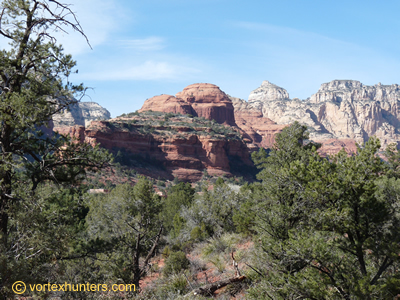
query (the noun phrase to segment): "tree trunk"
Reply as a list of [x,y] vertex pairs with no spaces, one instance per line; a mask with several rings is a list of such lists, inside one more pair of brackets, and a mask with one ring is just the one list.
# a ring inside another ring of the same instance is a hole
[[235,277],[222,280],[216,282],[211,284],[206,285],[197,289],[196,289],[184,297],[186,297],[190,295],[198,295],[212,297],[214,292],[232,283],[239,282],[240,282],[247,278],[246,276],[241,276],[239,277]]

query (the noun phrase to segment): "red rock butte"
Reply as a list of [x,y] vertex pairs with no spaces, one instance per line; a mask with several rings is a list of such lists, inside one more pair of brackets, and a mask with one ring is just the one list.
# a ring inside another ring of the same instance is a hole
[[193,110],[191,105],[183,100],[170,95],[162,94],[164,95],[155,96],[145,101],[145,102],[139,112],[148,111],[152,110],[153,111],[157,111],[170,113],[193,114]]
[[198,83],[187,86],[182,91],[177,93],[175,97],[170,95],[166,95],[156,96],[146,100],[139,112],[147,111],[151,110],[156,111],[189,114],[199,117],[203,117],[207,119],[212,119],[221,124],[236,126],[234,114],[234,108],[230,99],[219,87],[213,84],[205,83]]
[[[154,119],[157,114],[149,113],[151,120],[145,127],[153,127],[147,132],[141,129],[145,123],[138,123],[146,114],[124,117],[108,121],[94,121],[101,119],[109,119],[109,114],[96,103],[81,103],[76,109],[53,118],[54,125],[48,124],[61,132],[94,144],[99,143],[104,147],[111,149],[115,147],[123,148],[134,154],[144,154],[159,161],[175,176],[188,181],[199,180],[204,169],[213,175],[229,174],[232,157],[238,158],[243,162],[243,166],[251,164],[249,153],[256,150],[260,147],[269,148],[273,146],[276,134],[295,121],[305,125],[309,128],[311,140],[321,143],[322,147],[319,151],[323,156],[334,154],[343,148],[350,154],[357,151],[356,143],[364,143],[372,136],[379,137],[383,147],[393,143],[400,145],[400,88],[398,84],[366,86],[355,80],[335,80],[331,82],[322,84],[318,92],[305,100],[296,98],[290,99],[287,90],[267,81],[263,82],[260,87],[251,92],[247,101],[227,95],[217,85],[206,83],[198,83],[187,86],[175,95],[159,95],[146,100],[140,112],[151,111],[177,114],[167,127],[168,119],[158,114],[159,121]],[[204,118],[228,126],[222,126],[208,121],[203,124],[204,120],[185,116],[190,115]],[[178,123],[190,124],[197,121],[197,126],[183,125]],[[75,125],[85,125],[85,129],[81,127],[69,127]],[[113,126],[113,122],[127,124]],[[231,166],[237,166],[237,158]],[[229,135],[238,136],[233,140]],[[206,126],[215,126],[214,130]],[[224,127],[219,131],[218,126]],[[180,122],[180,118],[187,120]]]

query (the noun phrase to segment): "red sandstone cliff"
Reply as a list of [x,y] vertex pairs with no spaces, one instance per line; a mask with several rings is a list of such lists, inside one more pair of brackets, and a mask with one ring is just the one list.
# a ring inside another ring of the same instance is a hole
[[73,126],[69,126],[55,127],[54,126],[53,131],[64,135],[68,135],[74,139],[75,139],[78,141],[83,142],[85,139],[85,128],[84,126],[77,125]]
[[237,125],[243,132],[243,136],[250,142],[253,149],[255,149],[259,147],[270,148],[274,145],[275,141],[275,135],[280,132],[288,125],[279,125],[274,122],[268,118],[264,117],[263,116],[262,112],[252,107],[245,101],[241,99],[233,97],[230,97],[233,104],[234,108],[235,121]]
[[[84,131],[83,127],[55,128],[62,133],[66,133],[92,143],[99,143],[108,149],[123,148],[134,154],[144,155],[158,161],[166,167],[170,174],[184,180],[194,181],[200,178],[204,169],[214,175],[230,174],[232,163],[235,165],[234,157],[245,165],[251,165],[248,153],[260,147],[267,148],[273,146],[276,134],[296,120],[309,127],[311,140],[322,143],[321,155],[333,155],[343,148],[350,153],[356,151],[356,142],[363,142],[373,135],[379,136],[383,145],[400,141],[400,115],[399,111],[400,89],[397,85],[387,86],[380,85],[369,87],[355,81],[335,81],[322,85],[320,90],[308,100],[290,99],[288,93],[283,89],[266,81],[250,94],[248,102],[227,95],[215,85],[202,83],[189,85],[175,96],[167,95],[156,96],[145,101],[139,116],[115,119],[108,122],[95,122]],[[150,113],[149,111],[180,114],[172,118],[175,122],[167,123],[170,117],[160,113]],[[146,124],[140,118],[146,119],[145,114],[153,114]],[[189,117],[184,115],[203,117],[209,121]],[[203,124],[195,124],[200,120]]]
[[[101,146],[111,150],[122,148],[133,154],[143,155],[164,165],[171,175],[185,181],[195,181],[200,179],[205,169],[212,176],[231,175],[230,163],[240,163],[251,166],[252,164],[249,155],[249,150],[244,142],[233,131],[225,135],[214,132],[212,127],[201,127],[197,124],[190,125],[192,118],[184,116],[179,116],[171,122],[187,122],[188,126],[166,126],[171,124],[154,125],[151,133],[143,133],[142,130],[145,125],[136,123],[125,127],[121,126],[139,118],[143,120],[144,114],[130,119],[115,119],[108,121],[93,121],[85,132],[85,141],[94,144],[100,143]],[[163,122],[164,115],[159,115],[159,122]],[[150,120],[154,121],[157,116],[152,115]],[[218,129],[223,129],[224,125],[219,125]]]
[[193,116],[193,110],[191,105],[183,100],[170,95],[165,95],[165,94],[150,98],[150,99],[146,100],[139,112],[148,111],[152,110],[153,111],[157,111],[169,113],[192,114]]
[[146,100],[139,112],[150,111],[170,112],[174,113],[189,114],[215,121],[221,124],[226,124],[240,128],[244,138],[251,150],[255,150],[259,147],[263,147],[268,148],[273,146],[275,134],[280,132],[286,125],[279,125],[268,118],[264,117],[261,111],[252,107],[246,102],[237,98],[231,97],[226,94],[216,85],[205,83],[199,83],[190,85],[184,88],[182,92],[177,93],[176,97],[168,95],[164,95],[156,96]]
[[139,112],[153,110],[151,111],[169,112],[187,114],[191,114],[195,116],[202,117],[210,120],[214,120],[219,123],[235,126],[234,109],[231,101],[228,96],[215,85],[207,83],[199,83],[190,85],[185,88],[174,97],[169,95],[156,96],[146,100],[143,106]]
[[235,126],[234,109],[231,101],[225,93],[221,91],[219,87],[215,85],[206,83],[199,83],[190,85],[183,89],[183,91],[176,94],[176,97],[182,99],[191,104],[193,109],[198,117],[203,117],[207,119],[213,119],[219,123]]

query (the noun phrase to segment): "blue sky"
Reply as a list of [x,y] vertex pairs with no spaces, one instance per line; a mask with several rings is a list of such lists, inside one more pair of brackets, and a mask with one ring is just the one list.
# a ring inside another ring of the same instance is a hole
[[92,44],[92,50],[77,34],[70,34],[59,39],[67,52],[72,54],[78,64],[79,74],[71,78],[76,83],[84,82],[85,86],[92,87],[84,101],[94,100],[109,110],[113,117],[140,109],[146,99],[159,94],[176,94],[189,84],[203,82],[216,84],[225,92],[233,96],[247,99],[250,92],[259,86],[263,80],[268,80],[288,90],[290,97],[304,99],[316,92],[321,84],[336,79],[351,79],[358,80],[367,85],[400,83],[399,73],[400,67],[400,1],[310,1],[306,0],[280,1],[176,0],[149,0],[143,1],[121,0],[69,0]]

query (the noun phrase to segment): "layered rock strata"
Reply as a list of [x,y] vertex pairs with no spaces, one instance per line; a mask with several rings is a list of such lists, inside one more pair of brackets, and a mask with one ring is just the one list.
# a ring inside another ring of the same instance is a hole
[[190,114],[199,117],[203,117],[210,120],[214,120],[219,123],[228,125],[235,126],[234,109],[231,101],[228,96],[215,85],[207,83],[199,83],[190,85],[183,89],[183,91],[177,93],[175,97],[170,95],[165,95],[157,96],[147,99],[139,112],[153,110],[151,111],[169,112],[186,114]]
[[269,118],[263,116],[262,111],[256,108],[247,102],[241,99],[229,96],[232,102],[234,107],[235,122],[238,127],[242,130],[244,138],[249,144],[248,147],[255,151],[258,147],[271,148],[275,142],[275,135],[288,125],[281,125],[277,124]]
[[[333,139],[341,140],[354,151],[356,147],[350,146],[349,139],[359,143],[365,143],[372,135],[380,138],[383,146],[400,141],[399,129],[400,125],[400,113],[399,109],[400,91],[398,84],[365,86],[358,81],[348,80],[335,80],[328,83],[322,84],[318,92],[306,100],[290,99],[288,93],[275,85],[265,82],[257,89],[250,94],[248,104],[252,108],[262,113],[263,117],[268,118],[280,125],[288,124],[297,121],[308,126],[310,133],[310,138],[319,142],[331,144]],[[240,109],[235,106],[235,110]]]
[[193,109],[191,105],[183,100],[170,95],[164,95],[155,96],[145,101],[142,107],[138,112],[149,111],[158,111],[162,112],[171,113],[190,114],[193,115]]
[[[211,175],[219,176],[226,175],[231,176],[230,164],[239,162],[249,166],[253,165],[249,156],[249,150],[238,134],[227,127],[226,133],[214,133],[215,126],[208,121],[208,127],[191,122],[192,118],[185,116],[172,117],[173,123],[170,118],[166,125],[163,116],[150,116],[152,121],[157,118],[157,123],[152,125],[148,133],[143,131],[147,125],[139,124],[138,120],[146,117],[142,114],[131,118],[113,119],[109,121],[93,121],[85,132],[85,141],[94,144],[99,144],[109,150],[124,149],[130,153],[149,158],[160,163],[169,171],[171,175],[185,181],[195,181],[201,179],[205,170]],[[223,125],[219,125],[218,130],[224,130]]]
[[66,126],[56,127],[55,126],[54,131],[57,131],[59,134],[66,135],[70,136],[74,141],[79,142],[84,142],[85,140],[85,126],[75,125],[73,126]]
[[109,111],[101,106],[97,103],[93,102],[79,102],[79,103],[72,105],[68,108],[53,116],[53,121],[54,127],[64,131],[66,127],[77,126],[82,126],[86,127],[94,120],[108,120],[111,116]]
[[323,144],[320,153],[328,155],[336,153],[343,148],[350,153],[356,151],[356,143],[366,142],[372,135],[379,137],[384,147],[391,143],[400,141],[400,112],[399,108],[400,90],[398,85],[383,85],[365,86],[358,81],[346,80],[336,80],[321,85],[319,91],[306,100],[290,99],[287,91],[280,87],[267,81],[251,93],[248,101],[229,96],[212,84],[193,84],[175,95],[162,95],[147,99],[139,113],[107,121],[93,121],[97,118],[109,118],[109,113],[103,111],[95,104],[86,104],[54,119],[55,126],[60,132],[69,134],[81,141],[85,140],[93,144],[99,143],[110,150],[117,148],[126,149],[129,153],[147,156],[165,166],[170,175],[186,181],[194,181],[200,179],[206,169],[210,175],[231,175],[231,167],[239,162],[244,166],[252,166],[249,153],[261,147],[270,148],[274,143],[276,134],[295,121],[308,126],[311,139]]
[[[216,85],[205,83],[199,83],[187,86],[175,96],[165,95],[156,96],[146,100],[139,112],[150,111],[156,111],[174,113],[189,114],[218,122],[218,123],[240,128],[244,138],[252,152],[261,146],[268,148],[274,144],[274,135],[280,131],[286,126],[277,124],[268,118],[263,117],[263,113],[257,107],[253,107],[243,100],[227,95]],[[265,81],[261,87],[251,94],[255,97],[260,97],[265,100],[269,100],[275,97],[285,99],[289,96],[285,90]]]

